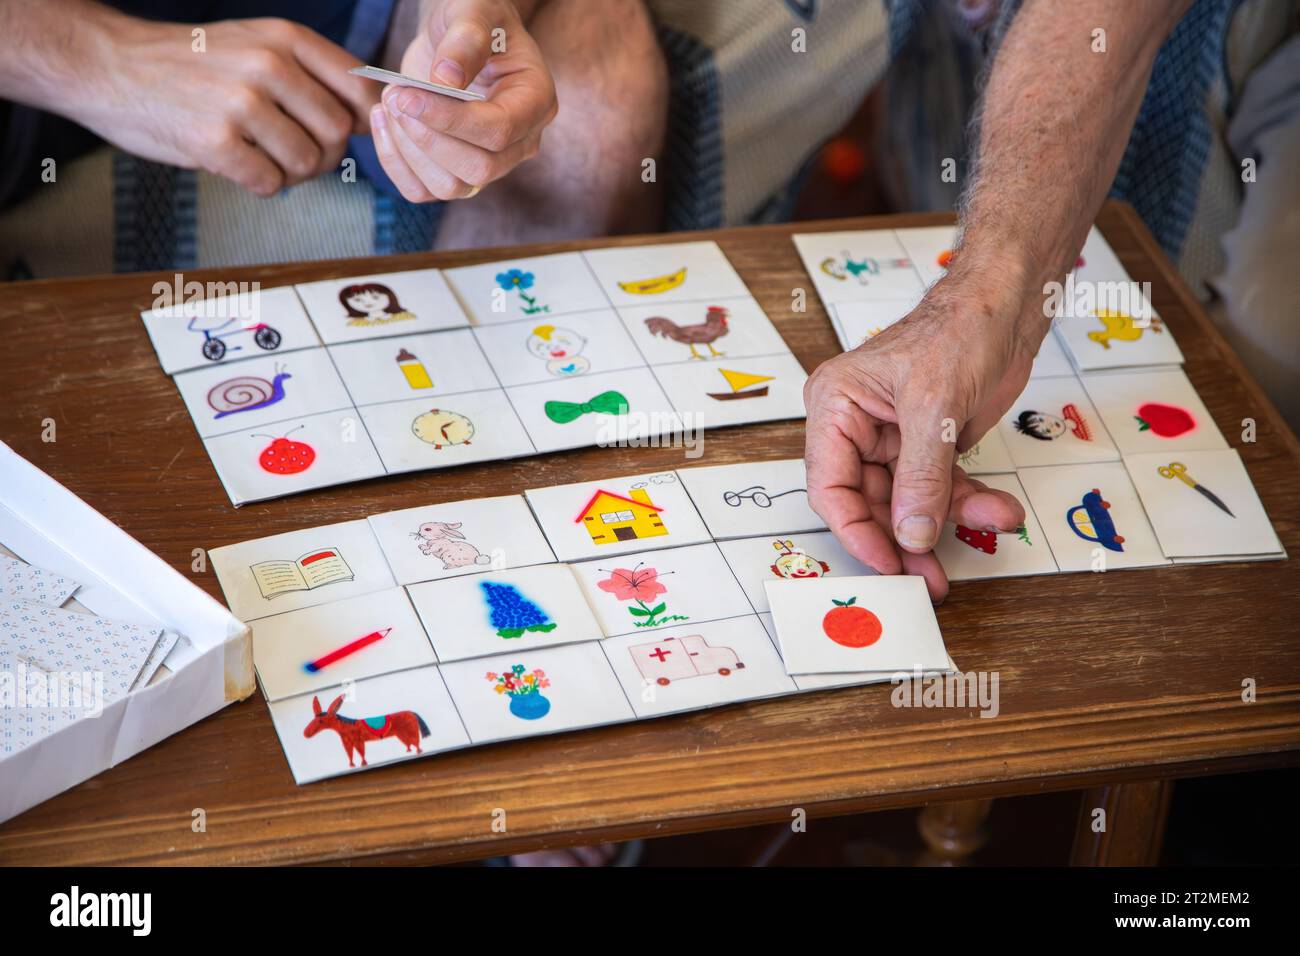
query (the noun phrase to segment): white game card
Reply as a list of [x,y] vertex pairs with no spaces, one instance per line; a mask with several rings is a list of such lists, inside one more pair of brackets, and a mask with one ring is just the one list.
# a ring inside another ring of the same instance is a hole
[[807,376],[799,362],[792,354],[785,353],[768,357],[718,361],[714,363],[692,362],[654,367],[654,374],[678,413],[696,428],[710,428],[757,422],[804,418],[803,389]]
[[1006,492],[1016,497],[1025,509],[1025,520],[1019,531],[1012,533],[1000,533],[958,525],[952,522],[945,523],[934,551],[950,581],[957,581],[1056,573],[1058,569],[1049,545],[1021,483],[1015,474],[981,476],[980,480],[991,489]]
[[708,531],[676,473],[670,471],[526,490],[525,496],[559,561],[599,558],[711,541]]
[[828,305],[854,300],[917,298],[924,292],[926,285],[913,261],[891,229],[796,234],[792,238],[823,302]]
[[208,554],[233,615],[246,622],[277,614],[395,587],[395,580],[367,520],[354,520],[259,538],[209,550]]
[[598,642],[588,642],[566,646],[505,654],[450,663],[440,668],[452,697],[473,742],[477,744],[615,723],[635,719],[632,709]]
[[1119,460],[1119,455],[1087,393],[1076,378],[1032,378],[997,427],[1015,465],[1022,467]]
[[1060,570],[1064,572],[1097,571],[1168,564],[1123,464],[1118,461],[1092,464],[1022,469],[1018,475]]
[[503,391],[494,389],[360,407],[358,411],[389,473],[448,467],[474,462],[504,459],[533,454],[535,449]]
[[639,246],[611,247],[587,251],[583,254],[610,302],[620,308],[676,302],[711,301],[748,296],[750,292],[716,243],[708,241]]
[[1227,443],[1190,381],[1180,368],[1122,372],[1095,373],[1081,376],[1083,384],[1120,451],[1125,455],[1159,451],[1226,450]]
[[1054,329],[1050,327],[1040,346],[1031,370],[1031,378],[1075,376],[1075,370]]
[[932,285],[947,274],[957,239],[957,226],[943,225],[941,226],[901,228],[893,230],[895,235],[928,286]]
[[601,646],[639,719],[794,693],[797,689],[756,615],[750,615],[695,625],[685,624],[653,633],[634,633],[606,640]]
[[545,564],[409,585],[408,592],[440,660],[445,662],[502,653],[517,653],[602,638],[603,634],[570,567],[560,564]]
[[871,575],[877,572],[850,556],[832,532],[821,531],[735,539],[717,542],[719,547],[755,610],[762,613],[770,610],[765,586],[767,582],[783,580],[804,581],[825,577],[851,577]]
[[[792,680],[800,692],[804,692],[883,683],[896,683],[899,672],[889,671],[866,671],[854,672],[791,676]],[[758,617],[779,656],[780,648],[772,613],[760,613]],[[946,673],[956,671],[956,666],[949,657],[949,663]],[[929,673],[942,673],[937,670]]]
[[355,404],[359,406],[418,399],[482,390],[497,384],[492,371],[469,329],[353,342],[329,347],[328,352]]
[[909,671],[947,668],[948,658],[923,578],[916,576],[868,576],[864,577],[772,581],[765,584],[787,673],[794,675],[839,673],[854,671]]
[[473,333],[503,386],[549,383],[629,369],[645,368],[645,361],[615,312],[610,309],[601,309],[548,319],[476,326]]
[[539,325],[549,323],[563,325],[568,323],[553,322],[553,318],[593,310],[607,309],[610,304],[582,254],[575,252],[473,265],[446,270],[444,274],[477,326],[525,321]]
[[556,559],[522,495],[510,495],[414,507],[370,516],[368,521],[399,585],[488,571],[550,563]]
[[898,299],[871,299],[847,301],[826,305],[841,346],[846,351],[851,351],[903,319],[913,311],[921,300],[921,295]]
[[675,434],[681,431],[681,419],[649,369],[641,367],[626,370],[507,388],[509,400],[537,450],[542,453],[578,447],[627,445],[654,436]]
[[654,303],[621,308],[618,313],[629,334],[648,363],[653,366],[686,362],[726,362],[734,359],[766,356],[788,352],[788,347],[767,316],[751,296],[739,298],[710,300],[706,302]]
[[971,475],[980,475],[1006,473],[1014,471],[1014,463],[997,426],[996,425],[977,442],[969,448],[956,454],[956,463]]
[[330,344],[393,335],[404,335],[467,326],[469,321],[440,271],[436,268],[323,280],[294,286],[323,342]]
[[677,473],[713,537],[721,539],[825,529],[825,522],[809,507],[804,459],[798,458],[679,469]]

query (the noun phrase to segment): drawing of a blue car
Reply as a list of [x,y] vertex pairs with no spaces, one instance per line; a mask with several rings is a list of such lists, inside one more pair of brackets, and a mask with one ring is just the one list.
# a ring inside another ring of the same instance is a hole
[[1098,543],[1109,550],[1123,552],[1122,545],[1125,539],[1117,533],[1112,519],[1109,513],[1110,503],[1103,499],[1099,490],[1095,488],[1083,496],[1082,503],[1069,509],[1066,515],[1067,522],[1076,535],[1087,541]]

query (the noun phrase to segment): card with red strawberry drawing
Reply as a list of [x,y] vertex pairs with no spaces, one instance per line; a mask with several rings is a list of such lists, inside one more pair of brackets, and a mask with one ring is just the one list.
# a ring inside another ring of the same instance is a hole
[[751,614],[707,623],[684,623],[652,633],[637,632],[605,640],[601,646],[638,718],[646,718],[745,701],[775,697],[796,692],[798,688],[784,670],[783,664],[758,618]]
[[847,578],[822,578],[804,581],[770,581],[765,586],[787,672],[794,675],[873,671],[911,672],[945,669],[949,660],[923,578],[916,576],[868,576]]
[[1121,372],[1092,373],[1081,376],[1083,384],[1120,451],[1125,455],[1159,451],[1224,450],[1229,446],[1187,376],[1180,368]]
[[607,560],[602,558],[570,565],[606,636],[657,631],[682,625],[750,614],[754,610],[715,543],[640,552]]
[[467,747],[472,744],[436,666],[426,666],[331,686],[306,694],[271,702],[269,709],[296,783],[303,784],[379,766]]
[[1015,474],[982,475],[979,480],[989,488],[1013,495],[1025,509],[1025,522],[1014,533],[999,533],[988,529],[967,527],[950,522],[945,524],[934,552],[939,559],[949,580],[954,581],[1055,573],[1059,570],[1048,542],[1019,479]]
[[1031,379],[998,425],[1000,435],[1017,467],[1024,467],[1118,460],[1120,456],[1092,402],[1077,377]]
[[826,577],[846,577],[872,575],[875,571],[849,555],[832,532],[826,531],[812,531],[760,536],[719,541],[717,545],[755,610],[761,613],[770,611],[765,584],[769,581],[787,580],[800,582]]

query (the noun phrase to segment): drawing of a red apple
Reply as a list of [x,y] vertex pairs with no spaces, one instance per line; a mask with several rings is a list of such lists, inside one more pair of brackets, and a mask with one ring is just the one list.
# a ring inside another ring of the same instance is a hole
[[845,647],[858,648],[869,646],[877,641],[882,633],[882,625],[878,617],[868,609],[856,605],[856,597],[851,597],[846,601],[833,600],[834,607],[824,616],[822,624],[824,632],[832,641]]
[[281,475],[298,474],[307,470],[314,463],[316,452],[312,446],[304,442],[290,440],[287,435],[282,437],[264,436],[256,436],[274,438],[271,442],[260,454],[258,460],[260,467],[269,473]]
[[1145,403],[1139,407],[1136,419],[1139,423],[1139,431],[1149,431],[1158,436],[1166,438],[1173,438],[1191,431],[1195,426],[1195,421],[1189,412],[1182,408],[1160,403]]

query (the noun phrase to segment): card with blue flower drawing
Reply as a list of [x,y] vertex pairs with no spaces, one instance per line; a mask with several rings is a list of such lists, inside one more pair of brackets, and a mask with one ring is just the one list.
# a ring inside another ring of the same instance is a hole
[[610,304],[580,253],[565,253],[553,255],[479,264],[446,270],[444,274],[475,325],[530,321],[537,325],[548,324],[554,317],[580,312],[608,308]]

